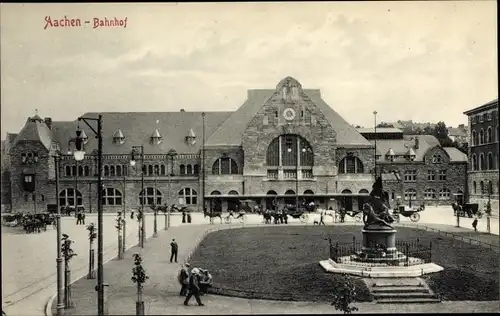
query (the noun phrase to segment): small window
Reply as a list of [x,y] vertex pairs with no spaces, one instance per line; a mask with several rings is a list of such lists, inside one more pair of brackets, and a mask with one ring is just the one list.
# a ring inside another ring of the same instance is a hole
[[278,118],[278,111],[275,111],[275,117]]

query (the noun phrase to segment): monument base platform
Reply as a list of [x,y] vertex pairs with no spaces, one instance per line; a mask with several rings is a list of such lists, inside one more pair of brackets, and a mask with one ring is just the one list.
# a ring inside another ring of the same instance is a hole
[[[344,273],[363,277],[380,278],[416,277],[422,276],[428,274],[443,271],[443,267],[433,263],[418,263],[408,266],[395,266],[384,263],[379,264],[358,262],[350,260],[349,261],[339,260],[344,263],[338,263],[331,259],[319,261],[319,263],[327,273],[337,273],[342,274]],[[414,258],[409,258],[414,262],[422,259]]]

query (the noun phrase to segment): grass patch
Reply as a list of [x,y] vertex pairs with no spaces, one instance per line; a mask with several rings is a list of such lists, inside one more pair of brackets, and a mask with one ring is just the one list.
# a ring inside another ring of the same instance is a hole
[[[333,297],[332,290],[341,277],[340,275],[325,273],[319,265],[319,260],[325,260],[329,257],[328,239],[343,244],[353,242],[353,235],[360,243],[362,238],[359,226],[322,226],[280,226],[278,227],[256,227],[218,231],[207,235],[193,255],[191,261],[192,266],[202,267],[210,270],[214,278],[214,286],[217,294],[250,298],[268,299],[322,301],[331,301]],[[434,262],[444,267],[445,271],[427,277],[430,285],[437,293],[441,293],[446,300],[479,300],[478,295],[482,295],[481,299],[498,299],[498,253],[476,245],[472,245],[432,232],[400,227],[397,234],[397,240],[414,240],[418,238],[423,245],[432,242]],[[452,270],[465,271],[463,267],[468,267],[471,278],[467,286],[454,286],[454,293],[446,285],[455,277],[458,283],[460,273],[453,274]],[[371,296],[364,282],[360,278],[352,277],[357,290],[356,301],[371,301]],[[487,295],[482,289],[487,286],[492,289],[496,286],[496,292],[490,289]]]

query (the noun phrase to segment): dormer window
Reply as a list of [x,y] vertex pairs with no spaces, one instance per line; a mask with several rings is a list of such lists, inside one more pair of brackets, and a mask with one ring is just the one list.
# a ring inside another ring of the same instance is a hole
[[185,138],[186,143],[189,145],[194,145],[196,142],[196,137],[194,131],[191,129],[190,129],[187,136]]
[[436,154],[432,156],[432,163],[442,163],[442,159],[441,155]]
[[124,143],[125,139],[125,138],[121,130],[122,129],[118,129],[113,136],[113,142],[116,144],[120,145]]
[[158,129],[155,129],[152,134],[150,138],[151,138],[151,143],[154,144],[160,144],[162,141],[162,136],[160,134]]
[[416,155],[413,149],[411,148],[410,148],[407,153],[406,155],[407,157],[410,161],[414,161],[416,159]]
[[39,158],[37,153],[33,152],[29,152],[27,153],[22,153],[21,156],[21,160],[22,164],[30,164],[37,163],[39,162]]
[[393,150],[392,149],[391,147],[388,152],[386,154],[386,159],[392,162],[393,162],[396,156]]

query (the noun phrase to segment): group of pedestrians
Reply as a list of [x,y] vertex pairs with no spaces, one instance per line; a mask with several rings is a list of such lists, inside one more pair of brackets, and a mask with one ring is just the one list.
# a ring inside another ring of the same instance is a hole
[[178,275],[178,280],[181,286],[180,295],[185,297],[184,301],[184,305],[188,306],[190,299],[194,296],[198,305],[201,306],[205,306],[201,301],[200,296],[208,293],[208,289],[212,284],[212,277],[210,273],[206,270],[199,268],[194,268],[190,269],[190,263],[185,263],[181,269]]

